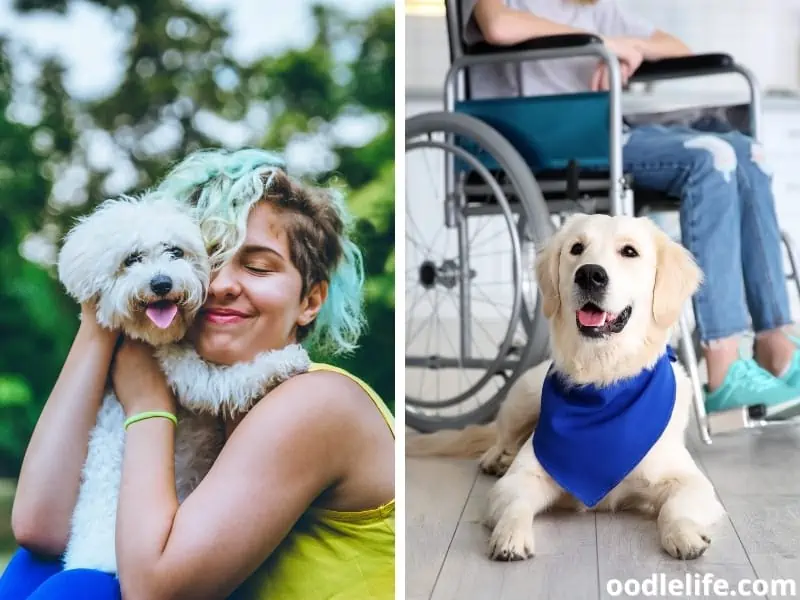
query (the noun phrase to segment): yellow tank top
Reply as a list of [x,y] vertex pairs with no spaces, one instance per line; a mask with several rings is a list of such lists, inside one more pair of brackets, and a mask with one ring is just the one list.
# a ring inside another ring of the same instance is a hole
[[[359,512],[341,512],[312,507],[303,516],[266,562],[240,587],[229,600],[389,600],[394,598],[395,578],[395,499],[382,506]],[[350,373],[332,365],[313,363],[309,371],[332,371],[345,375],[361,386],[377,407],[394,437],[394,418],[386,405],[370,386]]]

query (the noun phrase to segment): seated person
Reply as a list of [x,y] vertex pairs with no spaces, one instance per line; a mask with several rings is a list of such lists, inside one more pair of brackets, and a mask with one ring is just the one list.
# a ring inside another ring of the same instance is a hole
[[[785,330],[792,322],[783,266],[780,239],[770,175],[763,162],[762,147],[738,131],[721,132],[695,127],[647,125],[625,129],[622,169],[633,176],[639,186],[681,197],[680,218],[682,242],[692,252],[705,275],[705,282],[692,300],[707,366],[706,409],[711,412],[758,404],[776,405],[800,396],[800,353]],[[496,45],[512,45],[532,38],[562,34],[589,33],[597,35],[618,58],[624,84],[643,62],[692,53],[681,41],[621,9],[615,0],[461,0],[463,37],[467,45],[483,41]],[[469,67],[473,98],[566,94],[608,89],[607,67],[593,56],[521,63],[517,65],[494,64]],[[754,360],[739,355],[741,337],[751,325],[755,333]]]

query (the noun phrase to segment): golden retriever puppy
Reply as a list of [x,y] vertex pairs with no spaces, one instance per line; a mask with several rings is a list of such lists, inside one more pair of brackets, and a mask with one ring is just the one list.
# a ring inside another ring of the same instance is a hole
[[554,505],[600,510],[638,509],[655,515],[662,546],[673,558],[694,559],[709,547],[712,528],[725,514],[710,481],[703,475],[684,445],[691,403],[691,383],[667,343],[684,305],[699,286],[702,275],[688,251],[670,239],[648,219],[579,214],[569,218],[537,255],[536,274],[543,300],[543,312],[550,325],[552,359],[528,371],[515,383],[493,424],[408,438],[407,455],[473,456],[482,450],[481,467],[487,472],[502,476],[490,490],[487,523],[491,527],[490,556],[497,560],[521,560],[534,555],[533,517]]

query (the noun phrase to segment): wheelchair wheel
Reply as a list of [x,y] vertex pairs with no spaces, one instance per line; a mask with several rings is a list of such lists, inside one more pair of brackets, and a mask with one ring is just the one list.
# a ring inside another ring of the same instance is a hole
[[520,215],[518,223],[518,233],[520,240],[522,263],[522,297],[523,309],[521,313],[521,318],[525,343],[532,345],[535,351],[532,357],[532,364],[537,364],[546,358],[546,351],[549,334],[546,321],[539,310],[541,298],[535,276],[534,268],[536,255],[536,241],[533,234],[528,227],[524,215]]
[[547,356],[547,324],[541,314],[531,263],[536,243],[552,235],[553,226],[538,186],[528,166],[507,140],[485,123],[467,115],[443,112],[418,115],[406,121],[406,424],[420,432],[459,427],[492,419],[510,386],[523,371]]

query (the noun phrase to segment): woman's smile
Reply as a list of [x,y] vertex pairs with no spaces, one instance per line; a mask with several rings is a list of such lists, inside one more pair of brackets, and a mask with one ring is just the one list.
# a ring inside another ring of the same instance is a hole
[[202,310],[202,315],[206,322],[214,324],[226,325],[231,324],[238,324],[253,316],[243,312],[228,308],[208,308]]

